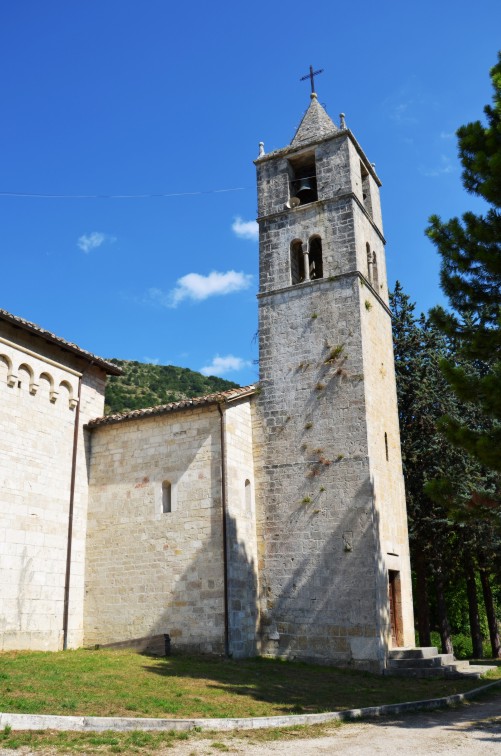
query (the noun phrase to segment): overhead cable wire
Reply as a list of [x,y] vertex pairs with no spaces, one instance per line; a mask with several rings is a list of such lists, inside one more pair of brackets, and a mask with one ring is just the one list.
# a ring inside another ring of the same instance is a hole
[[35,198],[60,199],[132,199],[155,198],[164,198],[190,196],[204,195],[220,193],[224,193],[240,191],[248,189],[248,187],[236,187],[238,188],[217,189],[202,191],[187,192],[167,193],[124,194],[52,194],[34,193],[12,192],[0,192],[0,197]]

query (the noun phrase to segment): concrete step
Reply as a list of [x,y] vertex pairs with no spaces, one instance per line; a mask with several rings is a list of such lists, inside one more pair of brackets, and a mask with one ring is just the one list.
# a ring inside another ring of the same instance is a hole
[[488,665],[472,665],[467,661],[455,661],[453,654],[439,654],[437,648],[433,647],[411,649],[407,647],[389,650],[387,666],[385,674],[389,676],[424,678],[457,678],[466,677],[479,678],[489,670],[496,668]]
[[389,651],[388,658],[392,660],[413,659],[420,659],[434,657],[438,655],[438,651],[437,647],[429,647],[407,648],[401,647],[403,648],[394,648]]
[[467,677],[479,679],[488,671],[496,668],[495,666],[481,665],[470,665],[469,662],[456,662],[450,669],[446,667],[446,677],[460,678]]
[[443,678],[447,676],[453,676],[447,673],[447,667],[442,667],[438,666],[436,667],[418,668],[412,667],[387,668],[385,671],[385,676],[413,678]]
[[395,659],[389,658],[388,663],[388,668],[423,668],[440,667],[455,663],[455,660],[453,654],[436,654],[435,656],[420,658],[403,658]]

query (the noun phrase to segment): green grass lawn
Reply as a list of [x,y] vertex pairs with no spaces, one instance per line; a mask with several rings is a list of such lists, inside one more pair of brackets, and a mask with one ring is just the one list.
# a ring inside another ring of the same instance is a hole
[[[482,684],[479,680],[431,680],[392,678],[360,672],[293,662],[259,659],[236,661],[205,657],[178,656],[158,658],[127,651],[82,650],[55,653],[33,652],[0,652],[0,711],[76,715],[191,718],[206,717],[263,716],[328,711],[423,699],[467,691]],[[501,667],[492,674],[501,680]]]

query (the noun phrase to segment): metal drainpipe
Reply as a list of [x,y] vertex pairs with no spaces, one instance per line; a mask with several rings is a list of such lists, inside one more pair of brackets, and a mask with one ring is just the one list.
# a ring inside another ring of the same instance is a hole
[[228,595],[228,566],[227,543],[227,513],[226,490],[226,460],[225,437],[225,429],[224,414],[220,404],[217,404],[220,417],[220,433],[221,455],[221,479],[222,521],[223,547],[224,590],[224,639],[225,655],[230,657],[229,636],[229,618]]
[[68,636],[69,598],[70,584],[72,542],[73,520],[77,457],[78,437],[80,411],[82,376],[80,376],[78,387],[78,400],[75,412],[75,417],[73,443],[72,461],[68,523],[67,549],[65,579],[63,617],[63,650],[67,650]]

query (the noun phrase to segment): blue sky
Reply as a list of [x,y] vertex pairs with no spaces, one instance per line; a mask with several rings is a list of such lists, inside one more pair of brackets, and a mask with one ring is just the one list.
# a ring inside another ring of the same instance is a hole
[[[0,48],[2,93],[0,193],[59,195],[55,197],[0,196],[1,307],[35,322],[100,355],[179,365],[222,375],[243,384],[256,380],[257,278],[257,243],[253,233],[256,205],[254,160],[261,139],[268,151],[288,144],[309,102],[309,83],[298,81],[311,64],[326,71],[316,80],[320,100],[336,123],[341,112],[383,181],[382,200],[390,285],[398,278],[422,311],[442,300],[438,282],[439,258],[423,232],[431,212],[446,218],[481,206],[462,189],[454,132],[459,125],[481,117],[484,105],[491,101],[490,70],[500,46],[501,6],[498,0],[438,0],[416,4],[360,0],[356,3],[314,2],[209,2],[173,3],[161,0],[19,0],[0,9]],[[145,195],[111,199],[102,195]]]

